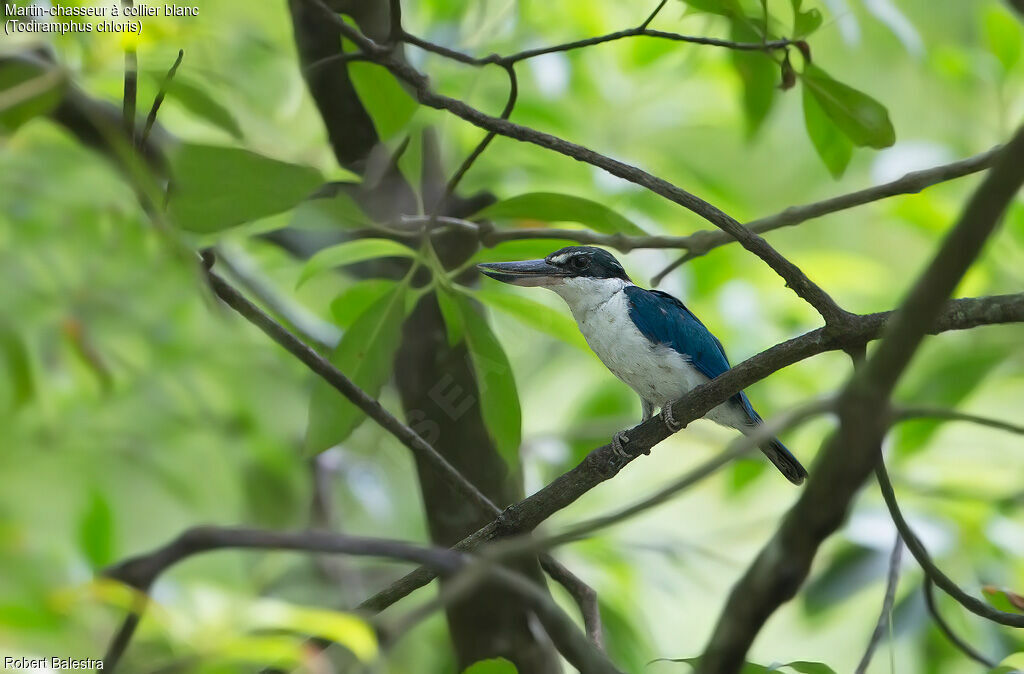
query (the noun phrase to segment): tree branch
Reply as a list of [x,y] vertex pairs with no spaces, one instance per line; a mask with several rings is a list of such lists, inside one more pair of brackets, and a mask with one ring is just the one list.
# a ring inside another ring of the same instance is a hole
[[788,287],[817,310],[828,325],[841,325],[850,317],[829,295],[812,281],[795,265],[780,254],[765,241],[716,207],[693,194],[647,172],[558,137],[488,115],[458,100],[432,92],[426,77],[408,64],[394,57],[387,48],[376,43],[349,25],[320,0],[305,0],[321,10],[334,24],[341,33],[355,44],[375,62],[387,68],[397,77],[411,85],[420,103],[432,108],[445,110],[483,129],[517,140],[534,144],[597,167],[649,190],[688,209],[728,233],[763,260],[785,280]]
[[[731,674],[739,670],[756,635],[773,612],[796,593],[807,574],[820,544],[840,526],[856,493],[879,462],[890,393],[949,296],[996,227],[1004,210],[1024,181],[1024,129],[1020,129],[999,155],[992,169],[970,199],[961,216],[886,328],[884,339],[862,366],[857,368],[839,398],[840,429],[827,444],[816,463],[801,497],[785,516],[779,528],[734,587],[719,618],[698,669],[701,674]],[[1013,616],[1023,623],[1024,616]]]
[[[735,394],[780,369],[817,354],[860,346],[879,337],[892,317],[893,311],[854,317],[843,331],[829,332],[821,328],[777,345],[744,361],[717,378],[695,389],[673,405],[673,416],[685,424],[700,417]],[[623,466],[607,444],[591,451],[582,462],[530,496],[506,509],[501,517],[463,539],[453,547],[460,550],[471,550],[499,536],[530,531],[553,514],[572,503],[589,490],[616,475]],[[931,334],[954,330],[970,329],[981,325],[1024,321],[1024,294],[951,300],[932,324]],[[359,604],[362,609],[380,611],[432,580],[435,576],[429,569],[419,568]],[[626,447],[634,457],[649,450],[670,434],[659,416],[627,431],[630,442]]]
[[[929,187],[988,169],[992,164],[1003,146],[996,146],[984,152],[954,162],[908,173],[894,181],[804,205],[790,207],[776,214],[748,222],[746,226],[753,232],[760,234],[784,227],[800,224],[812,219],[894,196],[918,193]],[[720,231],[703,230],[691,234],[688,239],[687,253],[654,276],[651,282],[656,287],[666,275],[685,262],[703,255],[720,246],[730,243],[734,240]]]

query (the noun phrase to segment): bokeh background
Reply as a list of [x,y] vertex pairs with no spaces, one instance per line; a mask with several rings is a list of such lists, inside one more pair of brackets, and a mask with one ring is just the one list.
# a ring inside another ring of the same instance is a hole
[[[191,524],[214,523],[300,529],[310,525],[314,492],[305,439],[312,375],[253,328],[214,303],[181,245],[231,245],[294,302],[343,331],[349,318],[332,315],[331,301],[357,281],[343,274],[322,274],[295,290],[302,264],[254,235],[290,224],[290,211],[208,236],[152,227],[117,169],[42,116],[0,141],[0,654],[99,657],[122,615],[125,593],[93,580],[99,568],[164,542]],[[1022,24],[1001,1],[826,0],[823,26],[809,38],[816,64],[886,105],[898,140],[887,150],[857,149],[843,177],[835,180],[818,158],[804,129],[800,90],[774,90],[772,108],[756,126],[744,112],[742,83],[727,50],[646,39],[626,40],[522,63],[515,120],[640,166],[702,196],[742,221],[898,177],[904,173],[981,152],[1006,138],[1024,114]],[[759,458],[738,462],[657,509],[557,553],[600,594],[611,655],[628,672],[686,672],[686,664],[649,661],[698,655],[730,588],[799,493]],[[197,18],[152,18],[138,39],[141,109],[146,109],[179,48],[186,54],[176,79],[184,85],[160,110],[161,126],[186,142],[236,146],[343,179],[299,71],[285,2],[205,0]],[[402,572],[395,564],[347,560],[331,563],[295,554],[222,552],[186,561],[154,587],[155,603],[131,648],[129,671],[248,671],[300,644],[257,629],[329,615],[284,611],[284,606],[331,609],[352,605]],[[975,594],[985,584],[1024,590],[1024,443],[1013,435],[973,426],[912,422],[894,431],[888,446],[890,470],[910,519],[943,568]],[[978,180],[974,176],[773,232],[767,239],[851,311],[870,312],[894,308]],[[521,457],[527,492],[534,491],[639,417],[639,402],[590,353],[494,311],[490,322],[511,362],[523,409]],[[875,487],[867,487],[842,531],[826,543],[802,592],[771,619],[749,655],[753,662],[820,661],[840,672],[852,671],[878,618],[894,531]],[[817,316],[753,255],[732,244],[686,264],[659,286],[682,298],[721,339],[734,363],[817,326]],[[416,34],[478,54],[504,53],[636,25],[653,8],[632,3],[425,0],[404,6],[404,27]],[[929,338],[899,389],[899,400],[943,405],[1020,422],[1024,408],[1024,330],[1002,325]],[[348,533],[427,540],[418,489],[409,452],[372,423],[364,423],[343,444],[322,455],[336,526]],[[652,233],[686,234],[708,226],[694,215],[624,181],[537,147],[498,137],[463,183],[504,197],[553,190],[601,201]],[[546,523],[548,531],[631,502],[720,451],[733,435],[698,421]],[[891,633],[869,671],[943,674],[978,670],[942,639],[923,607],[920,572],[908,557],[902,572]],[[115,103],[121,99],[124,38],[94,34],[59,37],[46,42],[84,91]],[[747,391],[765,418],[837,388],[849,374],[848,357],[824,354],[782,370]],[[957,291],[963,296],[1018,292],[1024,284],[1024,203],[1020,199]],[[430,73],[435,88],[496,115],[508,86],[500,69],[470,69],[410,48],[410,60]],[[380,665],[382,672],[453,672],[442,617],[436,616],[404,637]],[[1024,649],[1024,637],[973,618],[943,599],[946,618],[967,640],[997,659]],[[418,109],[409,125],[434,126],[450,169],[480,140],[480,130],[440,112]],[[654,27],[695,35],[727,35],[724,21],[671,0]],[[832,423],[821,419],[783,437],[804,464],[810,465]],[[618,257],[640,285],[674,257],[674,251],[642,250]],[[526,290],[522,294],[568,315],[557,296]],[[527,248],[508,245],[486,255],[522,258]],[[400,409],[395,392],[386,385],[380,399],[391,411]],[[400,611],[432,597],[432,587],[405,600]],[[23,38],[2,37],[5,51],[29,47]],[[552,591],[571,613],[574,606],[556,586]],[[768,3],[784,16],[789,2]]]

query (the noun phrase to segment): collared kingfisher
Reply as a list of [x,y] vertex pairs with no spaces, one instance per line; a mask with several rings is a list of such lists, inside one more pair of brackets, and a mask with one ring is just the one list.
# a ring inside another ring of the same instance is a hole
[[[721,343],[682,302],[665,292],[640,288],[634,284],[614,256],[599,247],[571,246],[556,251],[543,259],[481,264],[477,267],[490,278],[513,285],[546,287],[559,294],[568,305],[589,346],[610,371],[640,396],[644,422],[659,408],[664,421],[671,430],[678,431],[681,427],[672,416],[671,404],[689,391],[728,370],[730,366]],[[763,422],[745,394],[740,392],[705,415],[717,423],[749,434]],[[759,447],[769,460],[794,484],[801,484],[807,474],[805,469],[779,440],[774,438]],[[613,437],[612,449],[625,457],[623,445],[628,439],[622,430]]]

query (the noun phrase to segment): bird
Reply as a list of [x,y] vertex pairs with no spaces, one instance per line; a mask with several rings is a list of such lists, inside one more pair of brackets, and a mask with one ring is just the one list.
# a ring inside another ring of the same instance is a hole
[[[549,288],[565,301],[592,351],[615,376],[634,390],[641,399],[643,421],[651,419],[657,407],[667,427],[674,432],[684,427],[673,418],[671,404],[689,391],[729,370],[730,365],[722,344],[680,300],[663,291],[645,289],[635,285],[614,256],[604,249],[590,246],[570,246],[559,249],[542,259],[477,264],[481,273],[498,281],[518,286]],[[705,417],[719,424],[750,434],[763,422],[743,391],[711,410]],[[776,437],[760,445],[760,449],[789,481],[799,486],[807,476],[806,469]],[[623,430],[615,434],[611,444],[614,452],[624,458],[629,456],[623,447],[630,440]]]

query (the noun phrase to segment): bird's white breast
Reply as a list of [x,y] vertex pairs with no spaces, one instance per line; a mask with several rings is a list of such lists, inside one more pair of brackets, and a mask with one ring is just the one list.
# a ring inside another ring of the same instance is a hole
[[627,283],[619,279],[588,279],[569,279],[552,287],[568,304],[579,327],[590,347],[609,370],[630,387],[642,398],[657,407],[674,400],[707,379],[694,368],[685,357],[668,346],[653,344],[638,330],[629,315],[629,301],[625,291]]

